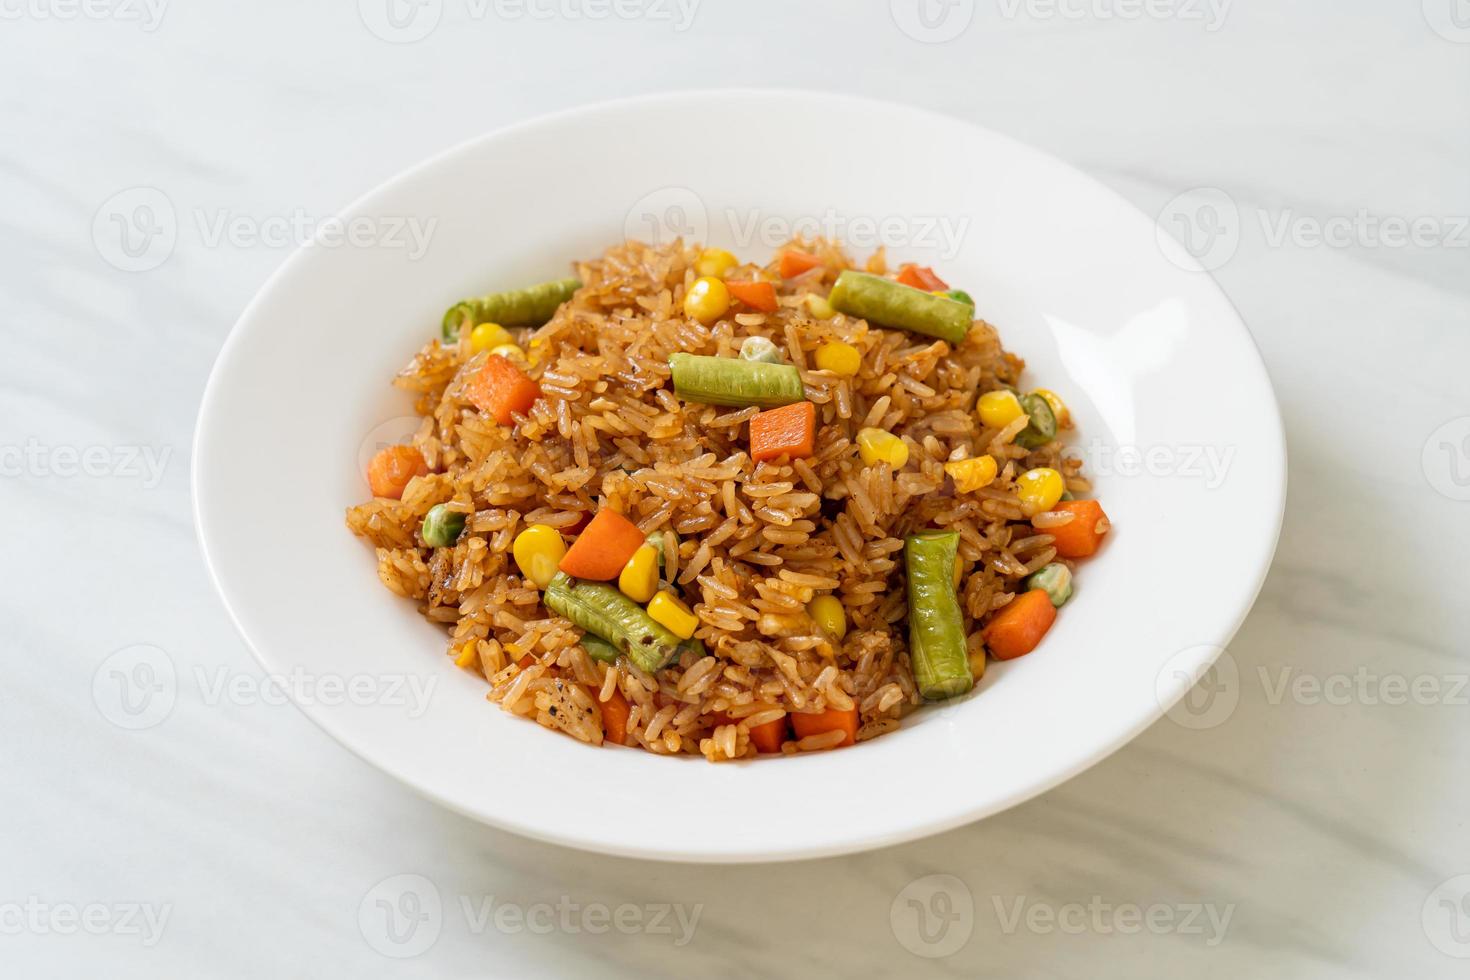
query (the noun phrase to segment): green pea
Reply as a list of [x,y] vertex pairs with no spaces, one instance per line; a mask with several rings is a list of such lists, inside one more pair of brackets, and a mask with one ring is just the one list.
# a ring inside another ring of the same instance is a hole
[[785,361],[780,350],[775,343],[767,338],[759,336],[750,336],[743,341],[740,348],[739,356],[742,360],[776,364],[781,364]]
[[462,532],[466,521],[466,514],[460,511],[451,510],[446,504],[438,504],[431,508],[425,516],[421,529],[421,535],[426,545],[433,547],[445,547],[453,545]]
[[975,304],[972,298],[966,291],[958,289],[951,289],[942,294],[957,301],[965,304],[973,308]]
[[1015,444],[1027,449],[1037,449],[1054,440],[1057,432],[1057,424],[1055,416],[1048,402],[1041,396],[1032,394],[1020,395],[1018,401],[1030,419],[1028,426],[1015,437]]
[[1059,608],[1069,600],[1073,591],[1071,570],[1065,565],[1060,563],[1053,563],[1045,566],[1028,577],[1025,582],[1027,589],[1040,589],[1046,592],[1053,606]]

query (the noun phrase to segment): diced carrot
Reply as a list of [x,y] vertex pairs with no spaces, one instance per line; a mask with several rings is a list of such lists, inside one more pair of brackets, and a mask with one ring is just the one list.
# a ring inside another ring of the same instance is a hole
[[848,710],[828,709],[819,713],[806,713],[796,712],[789,715],[795,734],[798,739],[831,731],[838,730],[845,732],[845,737],[836,747],[855,744],[858,719],[858,711],[854,708]]
[[998,660],[1014,659],[1032,651],[1052,625],[1056,617],[1056,610],[1046,592],[1041,589],[1033,589],[1015,598],[998,612],[983,631],[983,638],[991,655]]
[[787,717],[781,718],[749,729],[750,737],[752,742],[760,753],[779,753],[787,735]]
[[[620,745],[625,744],[627,733],[627,725],[630,715],[630,704],[615,686],[608,701],[599,703],[604,729],[604,741]],[[594,700],[598,697],[599,691],[595,689],[590,689]]]
[[808,400],[757,413],[749,422],[749,443],[752,460],[759,461],[772,459],[785,455],[792,459],[811,457],[814,451],[816,420],[815,405]]
[[381,450],[372,457],[367,470],[367,477],[373,496],[400,500],[408,483],[416,476],[426,475],[430,472],[426,462],[418,449],[407,445],[392,445]]
[[1053,535],[1058,555],[1065,558],[1081,558],[1093,555],[1097,550],[1103,537],[1110,528],[1110,522],[1097,500],[1087,499],[1060,502],[1050,509],[1055,512],[1068,512],[1074,515],[1072,520],[1064,524],[1037,529],[1039,533]]
[[617,578],[630,557],[645,543],[645,535],[629,519],[614,511],[604,508],[596,514],[577,538],[558,565],[559,570],[572,577],[596,581],[606,581]]
[[774,286],[771,282],[763,280],[753,281],[726,281],[725,285],[732,296],[749,307],[764,312],[773,312],[779,309]]
[[501,425],[511,425],[514,413],[525,415],[541,394],[539,386],[507,358],[492,354],[468,381],[466,387],[468,398],[480,411],[490,413]]
[[929,292],[942,291],[949,289],[947,284],[933,272],[932,268],[918,266],[912,263],[902,265],[896,280],[900,283]]
[[528,668],[533,665],[536,661],[534,654],[528,653],[524,655],[517,661],[517,665],[523,670]]
[[[773,721],[749,729],[750,739],[760,753],[779,753],[781,746],[788,738],[787,715]],[[726,725],[737,724],[739,720],[732,718],[727,712],[712,712],[711,728]]]
[[824,265],[823,260],[817,256],[799,249],[789,248],[780,253],[780,275],[785,279],[793,278],[814,268]]

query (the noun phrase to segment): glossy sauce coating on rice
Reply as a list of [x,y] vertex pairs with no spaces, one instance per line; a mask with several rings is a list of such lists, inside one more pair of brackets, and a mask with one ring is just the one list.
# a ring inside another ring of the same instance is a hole
[[[348,510],[348,526],[375,546],[381,581],[451,630],[450,655],[478,661],[499,706],[595,745],[603,742],[602,705],[618,690],[628,702],[627,743],[658,753],[692,753],[717,761],[755,755],[749,729],[792,712],[858,709],[860,741],[894,729],[920,703],[906,653],[903,537],[929,527],[958,531],[963,570],[959,595],[973,664],[984,666],[980,629],[988,615],[1014,598],[1022,578],[1056,559],[1051,537],[1031,527],[1015,497],[1014,478],[1029,467],[1053,466],[1079,494],[1088,486],[1055,441],[1031,452],[1010,443],[1025,419],[999,430],[983,428],[974,408],[981,393],[1017,383],[1024,363],[1003,350],[994,328],[978,320],[961,346],[843,316],[816,319],[804,298],[824,295],[849,260],[831,243],[800,243],[827,265],[783,282],[771,266],[736,269],[727,278],[768,278],[775,282],[781,309],[768,315],[737,306],[708,328],[683,316],[682,298],[694,279],[698,247],[625,244],[576,267],[583,285],[543,328],[513,332],[530,353],[529,372],[544,393],[519,424],[503,427],[468,403],[462,380],[484,355],[471,354],[467,330],[457,346],[426,345],[394,383],[417,394],[423,424],[413,440],[432,472],[411,481],[400,500],[377,498]],[[579,642],[582,630],[546,610],[510,556],[514,536],[531,524],[549,524],[571,537],[584,516],[607,506],[624,514],[646,533],[672,527],[681,541],[666,570],[700,620],[696,635],[712,656],[684,655],[652,677],[620,657],[615,667],[591,659]],[[801,372],[807,398],[818,406],[815,455],[793,462],[752,463],[745,424],[757,412],[683,402],[673,394],[667,357],[676,351],[730,357],[752,335],[768,337]],[[900,471],[862,463],[854,439],[862,427],[878,427],[904,438],[910,459]],[[425,513],[441,502],[468,514],[464,532],[452,547],[428,548],[417,533]],[[958,495],[943,462],[989,453],[1002,465],[993,484]],[[813,351],[830,339],[850,343],[863,354],[860,373],[849,379],[814,369]],[[842,601],[850,627],[835,643],[807,615],[806,604],[824,592]],[[828,732],[784,744],[783,752],[830,748],[840,733]],[[869,271],[883,272],[881,253],[868,262]]]

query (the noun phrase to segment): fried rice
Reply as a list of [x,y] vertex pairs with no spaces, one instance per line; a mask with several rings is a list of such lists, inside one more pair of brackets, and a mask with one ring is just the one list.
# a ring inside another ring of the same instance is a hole
[[[429,471],[410,480],[399,499],[375,498],[347,510],[347,526],[375,548],[380,581],[448,630],[448,655],[486,678],[491,703],[593,745],[605,742],[604,705],[620,697],[628,707],[623,743],[659,754],[691,754],[715,761],[755,756],[751,730],[797,713],[856,710],[858,742],[889,732],[921,704],[907,650],[904,536],[929,528],[958,532],[962,567],[958,594],[972,670],[978,679],[986,661],[981,627],[1020,592],[1027,576],[1060,559],[1044,518],[1035,526],[1018,501],[1016,479],[1029,468],[1052,467],[1079,496],[1089,485],[1056,440],[1031,450],[1014,443],[1027,418],[988,429],[976,414],[980,394],[1018,385],[1025,362],[1003,349],[995,328],[979,319],[958,346],[820,309],[839,272],[854,265],[835,242],[795,242],[824,263],[794,278],[781,279],[775,261],[731,273],[774,282],[780,308],[769,314],[738,306],[708,327],[682,313],[701,249],[681,241],[661,248],[629,241],[575,267],[582,285],[543,326],[510,331],[528,355],[524,368],[543,396],[507,426],[473,406],[464,388],[468,373],[481,359],[465,330],[457,343],[429,342],[393,382],[414,394],[422,422],[412,441]],[[590,515],[610,507],[646,533],[672,529],[663,575],[699,618],[695,638],[703,643],[652,675],[620,656],[614,664],[593,659],[581,642],[583,630],[547,609],[512,557],[512,543],[529,525],[544,524],[572,537]],[[816,443],[810,458],[753,462],[745,433],[757,407],[727,408],[682,401],[671,389],[668,357],[677,352],[732,357],[750,336],[767,337],[800,372],[806,398],[817,406]],[[863,463],[855,439],[862,428],[879,428],[902,438],[910,457],[901,469]],[[428,547],[419,532],[426,513],[440,503],[465,515],[464,530],[450,547]],[[984,454],[1000,464],[994,482],[971,492],[958,493],[943,464]],[[814,351],[835,339],[857,348],[862,365],[852,378],[814,368]],[[807,605],[824,593],[839,599],[849,627],[840,639],[818,627]],[[844,741],[840,731],[784,739],[782,754],[830,748]],[[869,272],[887,272],[881,251],[865,263]]]

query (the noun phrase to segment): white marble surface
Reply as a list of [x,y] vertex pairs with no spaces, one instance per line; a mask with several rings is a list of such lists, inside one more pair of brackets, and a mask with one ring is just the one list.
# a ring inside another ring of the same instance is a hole
[[[0,686],[0,972],[12,977],[746,975],[1462,977],[1469,968],[1470,907],[1434,890],[1470,870],[1465,550],[1470,540],[1470,422],[1466,389],[1470,172],[1470,11],[1463,1],[1154,2],[1136,19],[1129,0],[956,0],[923,43],[902,32],[887,3],[704,0],[695,7],[622,1],[646,17],[593,19],[580,1],[515,5],[429,0],[418,15],[442,20],[420,41],[392,44],[372,34],[352,0],[318,4],[0,0],[0,256],[0,437],[4,671]],[[1291,494],[1275,570],[1230,651],[1239,673],[1228,718],[1202,730],[1164,720],[1094,770],[1013,811],[933,839],[864,855],[792,865],[713,868],[607,859],[522,840],[444,812],[349,755],[289,706],[204,695],[195,679],[260,677],[204,576],[189,513],[189,440],[204,379],[233,319],[288,249],[208,233],[221,215],[253,227],[330,212],[414,161],[496,126],[592,100],[691,84],[831,87],[925,104],[1033,142],[1098,176],[1151,214],[1191,187],[1221,188],[1239,209],[1240,248],[1215,274],[1252,327],[1278,389],[1291,446]],[[94,699],[93,677],[111,652],[140,643],[164,649],[182,675],[172,713],[151,728],[123,730]],[[163,191],[178,217],[175,248],[158,268],[130,273],[105,202],[137,186]],[[400,875],[423,875],[444,905],[417,933],[387,934],[378,897],[402,898]],[[974,912],[944,921],[933,903],[922,936],[905,886],[936,873]],[[1393,247],[1360,216],[1412,221],[1439,243]],[[1296,229],[1355,221],[1336,245],[1276,234],[1284,218]],[[691,936],[664,933],[644,906],[665,903],[696,919]],[[592,930],[621,905],[625,932]],[[1130,908],[1154,909],[1155,931],[1135,925]],[[1394,676],[1419,685],[1398,705]]]

